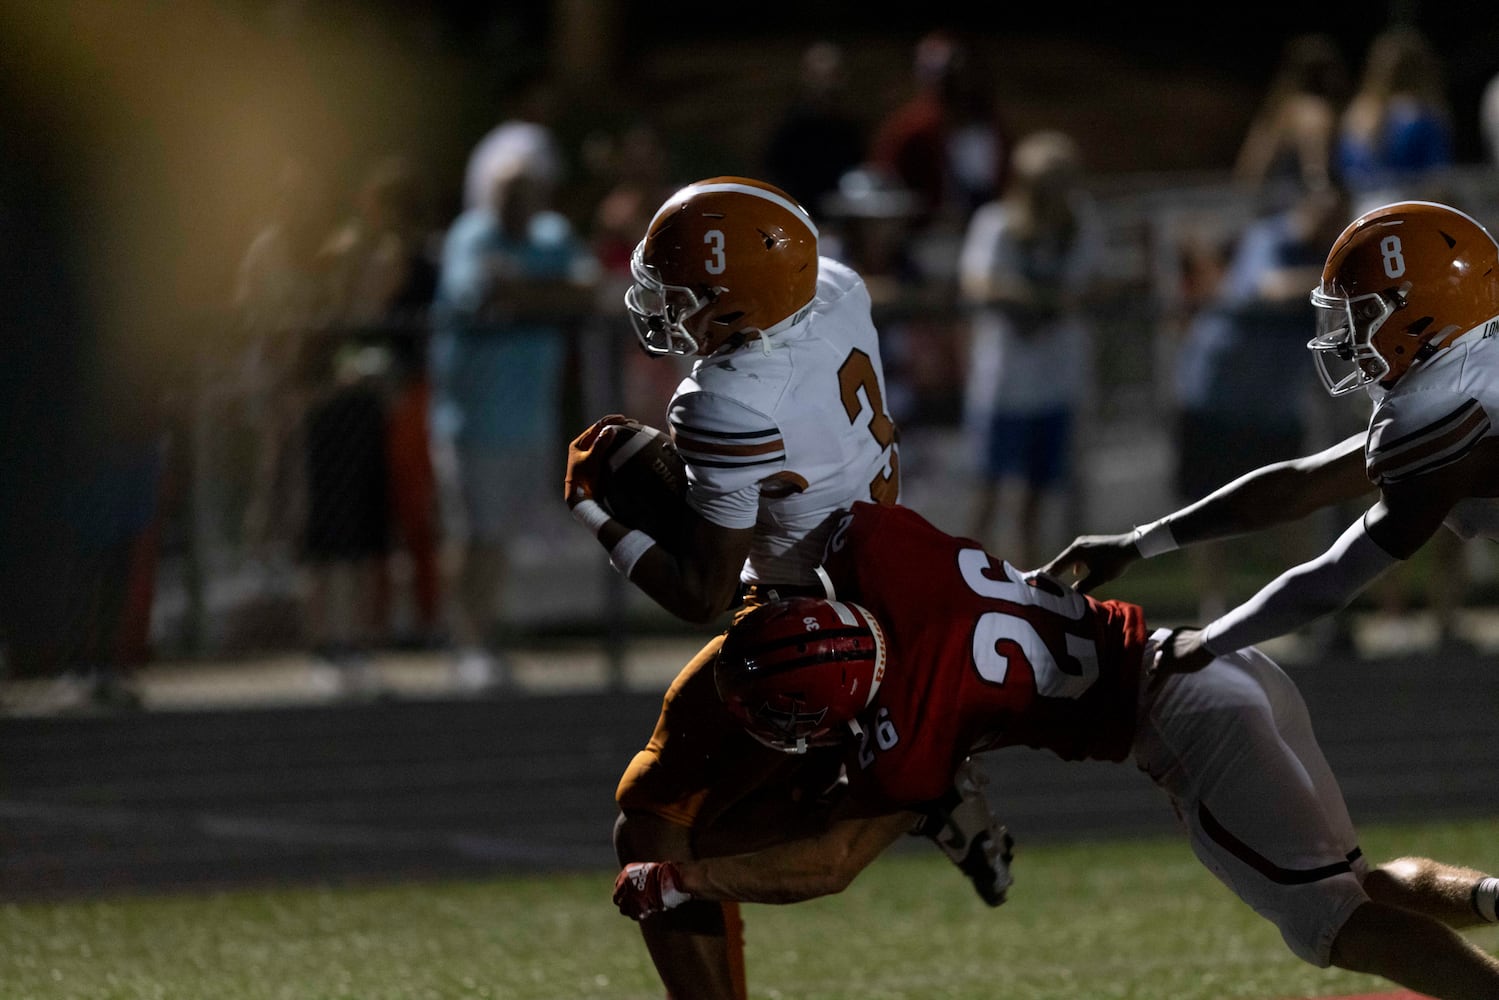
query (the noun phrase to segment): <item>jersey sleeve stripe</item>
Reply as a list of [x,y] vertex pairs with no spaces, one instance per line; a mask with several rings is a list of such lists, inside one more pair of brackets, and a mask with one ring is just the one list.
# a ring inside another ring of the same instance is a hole
[[1461,422],[1470,411],[1481,406],[1476,399],[1468,398],[1446,414],[1418,428],[1390,441],[1382,443],[1379,449],[1382,453],[1399,449],[1437,433],[1448,427]]
[[1424,462],[1418,465],[1403,466],[1383,474],[1375,481],[1382,483],[1397,482],[1414,478],[1457,461],[1466,455],[1477,443],[1483,439],[1489,427],[1486,419],[1482,426],[1474,427],[1472,432],[1443,449],[1427,454]]
[[784,460],[784,452],[779,452],[767,458],[755,460],[724,461],[704,458],[685,452],[680,452],[689,466],[696,466],[708,468],[733,469],[777,464]]
[[1474,447],[1490,430],[1491,424],[1487,414],[1477,402],[1470,400],[1447,416],[1371,454],[1369,464],[1369,478],[1376,483],[1396,482],[1415,477],[1458,460]]
[[761,443],[751,444],[718,442],[678,436],[676,442],[679,452],[685,455],[714,455],[722,457],[752,457],[785,452],[784,440],[780,437]]
[[745,431],[719,431],[670,420],[673,434],[700,439],[704,438],[737,439],[749,440],[780,437],[779,428],[772,426],[761,430]]

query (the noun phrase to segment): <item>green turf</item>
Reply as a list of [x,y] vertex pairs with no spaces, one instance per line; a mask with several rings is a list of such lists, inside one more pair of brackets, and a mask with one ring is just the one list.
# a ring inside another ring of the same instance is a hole
[[[612,875],[602,872],[460,884],[227,893],[211,895],[0,907],[0,995],[7,1000],[176,1000],[322,1000],[329,997],[374,1000],[657,998],[661,996],[633,925],[615,913],[608,899]],[[1273,928],[1242,906],[1197,865],[1183,841],[1167,840],[1020,847],[1013,901],[995,912],[983,907],[940,857],[914,843],[877,863],[840,897],[787,907],[746,907],[751,995],[816,1000],[1139,998],[1149,1000],[1306,997],[1385,990],[1382,981],[1312,968],[1291,957]],[[1366,829],[1362,841],[1371,858],[1416,852],[1494,870],[1499,867],[1499,825],[1496,821]],[[1469,933],[1486,949],[1499,949],[1499,928]]]

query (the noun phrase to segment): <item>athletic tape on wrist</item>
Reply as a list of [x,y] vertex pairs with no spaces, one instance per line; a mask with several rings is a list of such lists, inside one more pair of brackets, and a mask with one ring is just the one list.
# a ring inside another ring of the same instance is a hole
[[666,863],[666,868],[662,873],[661,890],[662,900],[664,908],[671,909],[690,901],[693,897],[688,893],[680,888],[680,873],[676,866],[670,863]]
[[1136,527],[1133,538],[1137,550],[1144,559],[1175,550],[1179,547],[1171,529],[1169,519],[1163,518],[1148,525]]
[[[1221,629],[1221,619],[1217,619],[1202,628],[1199,638],[1202,646],[1215,656],[1223,656],[1235,651],[1233,650],[1221,650],[1215,645],[1214,628]],[[1217,644],[1222,644],[1220,639]]]
[[610,516],[596,500],[586,499],[572,506],[572,516],[597,538],[603,526],[610,520]]
[[634,567],[643,554],[656,544],[656,540],[644,532],[637,529],[630,529],[615,545],[610,551],[610,562],[620,573],[628,579]]

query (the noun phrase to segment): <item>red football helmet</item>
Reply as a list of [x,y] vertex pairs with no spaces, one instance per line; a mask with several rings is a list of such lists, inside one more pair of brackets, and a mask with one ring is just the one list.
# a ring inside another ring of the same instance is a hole
[[[1331,395],[1338,396],[1376,382],[1388,389],[1409,370],[1499,314],[1499,246],[1483,226],[1461,211],[1436,203],[1411,201],[1387,205],[1370,211],[1352,222],[1334,243],[1325,263],[1320,284],[1310,295],[1317,314],[1317,334],[1307,345],[1314,353],[1319,374]],[[1329,354],[1353,366],[1339,375],[1329,369]]]
[[722,701],[753,737],[770,747],[789,753],[804,753],[808,747],[838,744],[842,728],[871,702],[884,676],[886,651],[881,625],[860,605],[807,596],[764,605],[749,612],[729,629],[715,664],[715,682]]
[[815,295],[818,272],[818,230],[806,211],[785,192],[762,181],[728,176],[701,180],[677,191],[658,210],[631,258],[633,283],[624,300],[643,348],[654,355],[710,356],[738,335],[738,344],[755,332],[766,337],[793,323]]

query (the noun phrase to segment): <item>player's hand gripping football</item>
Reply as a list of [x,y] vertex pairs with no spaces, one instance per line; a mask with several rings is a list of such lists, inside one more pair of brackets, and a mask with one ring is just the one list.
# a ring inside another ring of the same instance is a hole
[[1044,566],[1041,571],[1062,580],[1074,578],[1073,587],[1084,594],[1118,577],[1135,561],[1141,557],[1132,532],[1112,535],[1091,535],[1078,537],[1061,553]]
[[611,428],[626,422],[626,418],[619,414],[610,414],[597,421],[571,442],[569,446],[564,485],[565,500],[570,508],[587,499],[597,499],[601,492],[602,478],[607,470],[607,461],[614,432]]
[[1178,673],[1191,673],[1201,670],[1215,658],[1215,654],[1203,644],[1201,628],[1177,628],[1154,654],[1152,671],[1156,676]]
[[676,866],[669,862],[639,862],[626,865],[618,875],[615,884],[613,899],[622,914],[638,921],[680,905],[690,899],[690,895],[680,889],[680,877]]

